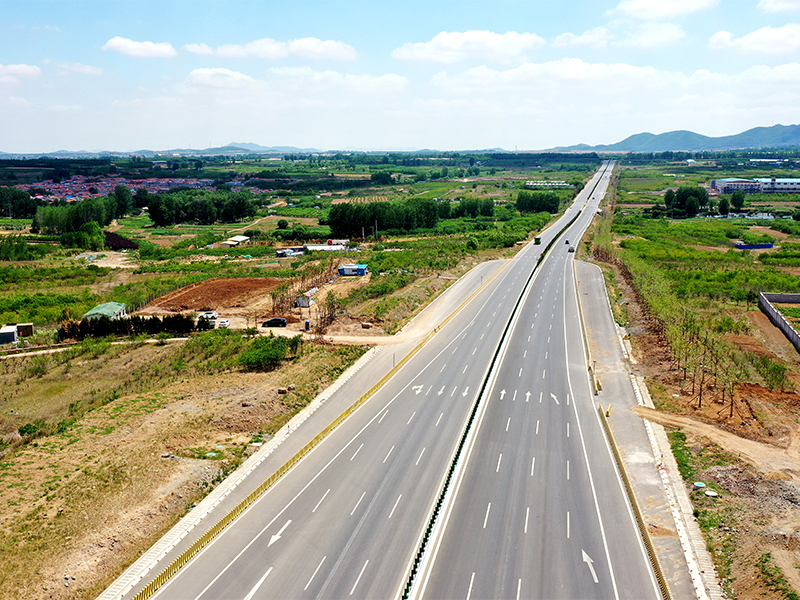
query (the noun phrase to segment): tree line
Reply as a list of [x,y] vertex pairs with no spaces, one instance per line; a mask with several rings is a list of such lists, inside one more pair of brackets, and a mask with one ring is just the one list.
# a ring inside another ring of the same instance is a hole
[[553,214],[558,213],[561,201],[559,195],[551,191],[529,191],[523,190],[518,193],[516,204],[517,209],[522,213],[530,212],[534,213],[547,212]]
[[212,192],[199,190],[185,190],[164,194],[151,195],[148,200],[148,209],[149,215],[154,224],[158,226],[168,226],[184,222],[197,222],[201,224],[211,224],[218,221],[227,222],[239,221],[255,215],[257,210],[256,200],[258,198],[248,191],[233,192],[222,190]]
[[373,227],[377,224],[378,230],[393,230],[407,232],[417,229],[434,228],[438,224],[439,214],[436,202],[430,199],[413,199],[408,201],[376,202],[354,204],[346,203],[333,205],[329,211],[328,222],[333,237],[360,237],[364,234],[374,234]]

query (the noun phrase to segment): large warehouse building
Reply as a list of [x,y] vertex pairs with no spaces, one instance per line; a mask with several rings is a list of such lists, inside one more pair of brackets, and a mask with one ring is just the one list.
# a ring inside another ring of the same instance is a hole
[[741,190],[748,194],[757,193],[800,193],[800,179],[794,179],[784,178],[780,179],[774,178],[758,178],[750,179],[729,178],[712,180],[711,184],[711,188],[717,190],[723,194],[731,194],[737,190]]

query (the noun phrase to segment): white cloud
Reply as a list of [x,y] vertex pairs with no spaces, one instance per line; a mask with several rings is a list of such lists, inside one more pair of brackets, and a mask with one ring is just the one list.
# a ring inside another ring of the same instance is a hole
[[796,10],[800,10],[800,0],[760,0],[758,7],[768,13],[773,13]]
[[60,67],[62,71],[71,73],[91,75],[102,75],[104,71],[102,68],[76,63],[61,63]]
[[685,34],[681,27],[677,25],[669,23],[642,23],[632,32],[628,34],[626,38],[616,43],[619,46],[625,46],[641,48],[650,48],[666,46],[677,42],[684,38]]
[[558,36],[553,43],[553,47],[580,46],[590,46],[598,48],[604,48],[613,37],[609,30],[604,27],[598,27],[589,30],[578,36],[572,33],[565,33]]
[[211,55],[215,52],[211,47],[204,43],[198,44],[188,44],[183,47],[188,52],[200,55]]
[[743,53],[754,53],[779,54],[797,51],[800,47],[800,24],[792,23],[777,28],[764,27],[734,40],[733,34],[727,31],[719,31],[711,37],[708,44],[710,48],[718,50],[722,49],[733,48]]
[[416,43],[407,43],[392,52],[392,57],[401,60],[413,60],[452,63],[472,58],[487,60],[507,60],[522,56],[524,52],[545,45],[545,40],[536,34],[511,32],[500,34],[489,31],[473,31],[462,32],[440,32],[430,42]]
[[396,74],[389,74],[378,76],[366,74],[359,75],[345,74],[330,70],[324,71],[315,71],[307,66],[298,68],[275,68],[269,69],[269,73],[276,77],[290,82],[301,89],[307,89],[311,86],[325,88],[342,88],[348,90],[365,93],[391,93],[398,92],[406,88],[409,82],[407,78]]
[[242,73],[223,68],[200,68],[192,71],[185,82],[188,86],[195,88],[232,89],[254,88],[260,86],[262,82]]
[[21,78],[30,78],[37,77],[41,74],[41,70],[38,66],[22,64],[8,65],[4,65],[0,64],[0,85],[19,85]]
[[328,40],[320,40],[316,38],[300,38],[302,39],[290,40],[288,44],[290,53],[301,57],[314,59],[354,60],[357,56],[355,49],[351,46],[340,41]]
[[101,48],[104,50],[112,50],[128,56],[141,57],[172,57],[178,53],[173,46],[167,42],[153,42],[149,41],[139,42],[118,36],[114,36]]
[[353,47],[343,42],[334,40],[322,40],[315,38],[305,38],[290,40],[286,42],[279,41],[269,38],[263,38],[243,45],[233,44],[220,46],[214,49],[204,43],[198,44],[189,44],[183,47],[189,52],[201,55],[215,55],[225,57],[247,57],[251,56],[266,59],[278,59],[293,56],[319,60],[354,60],[357,55]]
[[527,63],[508,70],[497,70],[482,66],[451,75],[447,73],[439,73],[432,78],[432,83],[439,88],[459,92],[473,92],[479,89],[488,90],[496,90],[502,94],[518,89],[553,90],[566,87],[572,88],[576,85],[592,90],[597,83],[612,83],[618,89],[633,89],[643,86],[649,88],[668,88],[681,76],[676,73],[660,71],[652,67],[641,67],[620,63],[612,64],[590,63],[574,58],[565,58],[560,60],[543,63]]
[[665,20],[687,15],[716,6],[720,0],[621,0],[617,7],[609,12],[613,14],[621,14],[639,20]]

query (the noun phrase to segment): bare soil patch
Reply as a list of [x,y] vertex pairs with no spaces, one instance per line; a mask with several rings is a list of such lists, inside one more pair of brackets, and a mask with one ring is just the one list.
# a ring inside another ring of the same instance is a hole
[[[336,376],[354,355],[347,349],[309,345],[303,357],[271,373],[245,373],[234,371],[184,378],[147,392],[123,395],[84,416],[62,432],[40,438],[3,457],[0,466],[0,553],[0,599],[52,599],[93,598],[220,481],[226,472],[255,449],[249,442],[281,426],[298,408],[303,406]],[[170,347],[140,347],[135,356],[151,351],[151,360],[167,364]],[[97,365],[96,372],[120,370],[119,360]],[[295,391],[279,396],[278,389],[294,382]],[[77,385],[87,377],[76,377],[65,385]]]

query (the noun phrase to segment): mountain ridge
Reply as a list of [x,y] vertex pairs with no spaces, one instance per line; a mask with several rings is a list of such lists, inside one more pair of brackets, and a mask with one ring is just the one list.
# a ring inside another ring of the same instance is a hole
[[712,137],[685,130],[679,130],[656,134],[645,132],[632,135],[617,143],[591,146],[586,144],[581,144],[553,148],[552,151],[571,152],[649,152],[682,151],[690,152],[789,147],[800,146],[800,125],[782,125],[778,124],[768,127],[756,127],[737,134],[717,137]]

